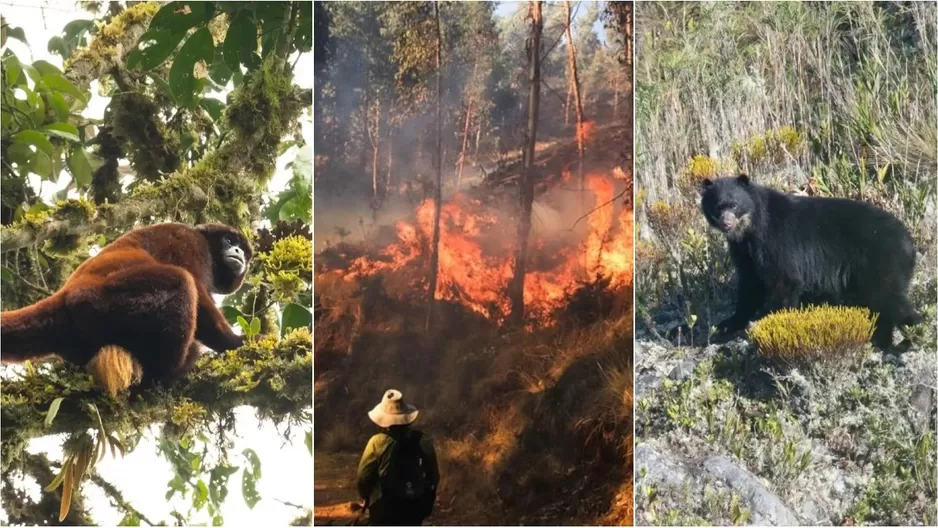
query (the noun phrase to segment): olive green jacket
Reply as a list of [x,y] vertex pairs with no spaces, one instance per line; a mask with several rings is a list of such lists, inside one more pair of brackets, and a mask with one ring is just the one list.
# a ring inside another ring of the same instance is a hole
[[[374,504],[382,498],[380,479],[386,475],[390,465],[390,456],[386,456],[396,441],[395,437],[412,434],[412,430],[408,429],[403,431],[393,433],[381,432],[376,434],[371,437],[363,453],[358,470],[358,489],[360,497],[367,500],[369,504]],[[426,466],[426,473],[427,481],[432,490],[436,490],[440,479],[437,458],[432,441],[426,433],[422,433],[420,444]]]

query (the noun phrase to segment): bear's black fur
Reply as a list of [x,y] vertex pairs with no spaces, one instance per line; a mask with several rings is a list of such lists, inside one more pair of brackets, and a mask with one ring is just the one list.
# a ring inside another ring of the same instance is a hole
[[785,194],[752,183],[746,175],[703,181],[701,206],[709,224],[725,235],[738,278],[736,313],[717,326],[721,334],[742,330],[763,309],[769,311],[797,307],[803,303],[861,306],[879,314],[872,342],[884,350],[891,346],[895,326],[921,323],[922,319],[908,300],[908,287],[914,270],[916,254],[912,238],[902,222],[890,214],[869,204],[849,199],[803,197]]

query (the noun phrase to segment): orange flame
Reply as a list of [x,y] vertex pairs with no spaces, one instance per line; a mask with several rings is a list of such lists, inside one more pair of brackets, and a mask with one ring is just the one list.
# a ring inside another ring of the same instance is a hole
[[597,129],[595,121],[586,121],[578,126],[577,132],[578,136],[578,140],[582,139],[583,143],[587,144],[595,137],[595,133]]
[[[486,317],[500,321],[508,314],[510,306],[506,291],[514,271],[511,244],[515,243],[515,223],[499,225],[496,215],[480,211],[483,204],[463,194],[456,194],[451,201],[444,203],[441,210],[438,279],[435,298],[459,303]],[[565,299],[579,287],[582,281],[595,279],[599,275],[608,278],[613,289],[631,285],[633,264],[632,239],[633,214],[613,201],[614,189],[612,177],[591,175],[587,179],[588,189],[594,194],[594,207],[601,206],[587,218],[588,233],[582,243],[551,254],[544,239],[529,241],[531,260],[550,256],[555,264],[549,269],[529,269],[525,279],[524,297],[526,312],[550,325],[547,314],[561,306]],[[360,257],[352,262],[344,273],[345,280],[350,281],[360,277],[399,270],[413,263],[423,255],[428,255],[433,233],[434,204],[428,198],[417,207],[415,224],[399,221],[396,226],[398,240],[381,250],[379,258]],[[493,235],[497,229],[503,233],[498,255],[486,254],[480,242]],[[415,287],[426,290],[426,274],[424,269]],[[618,213],[618,223],[614,219],[616,207],[623,209]],[[426,268],[429,258],[420,260],[420,265]]]

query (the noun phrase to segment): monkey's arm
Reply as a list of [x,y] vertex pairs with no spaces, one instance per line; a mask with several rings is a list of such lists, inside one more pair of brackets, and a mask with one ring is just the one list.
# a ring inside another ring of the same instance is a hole
[[199,285],[198,300],[197,324],[194,338],[204,345],[218,352],[222,352],[238,348],[243,345],[244,338],[234,333],[231,327],[221,312],[216,306],[211,296],[204,287]]

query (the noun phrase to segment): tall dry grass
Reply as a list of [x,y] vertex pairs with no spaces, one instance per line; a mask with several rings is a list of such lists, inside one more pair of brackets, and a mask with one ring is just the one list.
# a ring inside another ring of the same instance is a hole
[[732,304],[724,286],[731,278],[722,240],[710,232],[697,208],[695,180],[710,169],[716,176],[745,171],[758,181],[788,191],[809,186],[811,192],[867,200],[897,214],[911,229],[921,252],[921,286],[912,292],[925,301],[935,289],[936,178],[938,171],[936,87],[938,72],[936,53],[938,9],[933,2],[872,3],[866,2],[683,2],[639,4],[636,9],[636,169],[639,199],[636,221],[639,240],[636,286],[640,321],[650,322],[666,307],[667,317],[696,328],[696,339],[706,339],[706,327]]

